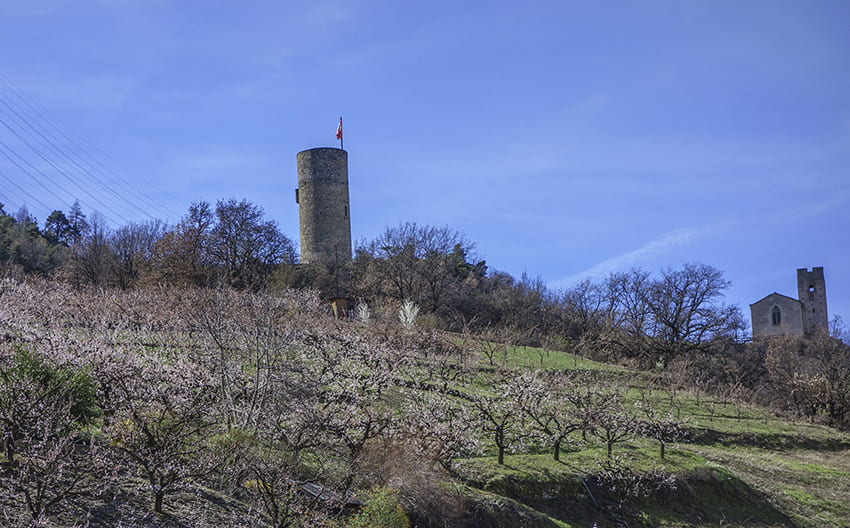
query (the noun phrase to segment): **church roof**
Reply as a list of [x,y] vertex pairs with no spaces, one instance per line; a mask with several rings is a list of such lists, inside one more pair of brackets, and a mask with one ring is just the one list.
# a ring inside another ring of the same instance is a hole
[[795,302],[800,303],[800,301],[791,297],[781,294],[774,292],[755,302],[750,304],[750,306],[753,306],[769,299],[775,296],[781,297]]

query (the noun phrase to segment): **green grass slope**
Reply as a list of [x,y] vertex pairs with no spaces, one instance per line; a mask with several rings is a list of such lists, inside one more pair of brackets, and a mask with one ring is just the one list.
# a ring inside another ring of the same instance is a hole
[[[675,396],[676,412],[686,419],[691,438],[668,450],[665,460],[660,460],[656,444],[638,437],[615,447],[615,456],[634,475],[666,474],[673,484],[644,490],[626,497],[616,484],[595,481],[606,455],[604,447],[591,444],[580,450],[562,452],[560,463],[547,453],[509,455],[501,467],[491,455],[457,461],[456,474],[470,488],[489,497],[501,497],[545,517],[532,521],[528,518],[519,525],[508,520],[490,526],[623,526],[700,527],[723,526],[758,527],[850,527],[850,436],[827,427],[787,421],[759,408],[732,401],[722,401],[707,395],[679,391]],[[519,347],[512,349],[503,362],[514,367],[560,370],[578,369],[599,371],[630,384],[629,399],[647,391],[650,377],[642,372],[630,375],[621,368],[598,363],[564,353]],[[486,369],[489,362],[482,361],[481,366]]]

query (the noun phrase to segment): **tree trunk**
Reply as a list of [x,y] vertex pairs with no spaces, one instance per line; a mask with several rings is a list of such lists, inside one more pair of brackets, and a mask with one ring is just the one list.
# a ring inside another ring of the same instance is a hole
[[498,464],[503,466],[504,462],[504,453],[505,449],[504,434],[504,429],[500,426],[495,432],[495,439],[498,450]]
[[165,491],[164,490],[160,490],[155,492],[154,503],[154,512],[158,514],[162,514],[162,508]]
[[7,436],[2,440],[4,450],[6,454],[7,461],[10,465],[14,465],[15,459],[15,451],[14,442],[13,438]]

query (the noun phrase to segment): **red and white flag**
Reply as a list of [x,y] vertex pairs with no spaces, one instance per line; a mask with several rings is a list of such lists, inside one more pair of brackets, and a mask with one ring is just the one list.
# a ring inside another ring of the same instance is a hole
[[338,127],[336,133],[336,139],[341,140],[343,137],[343,129],[342,118],[341,116],[339,122]]

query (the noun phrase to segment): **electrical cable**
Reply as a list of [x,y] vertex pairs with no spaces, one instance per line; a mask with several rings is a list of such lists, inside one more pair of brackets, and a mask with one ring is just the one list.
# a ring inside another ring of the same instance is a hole
[[[7,102],[0,98],[0,103],[10,110],[13,114],[40,138],[41,138],[54,154],[58,154],[60,158],[65,158],[85,174],[89,175],[91,181],[96,185],[100,186],[120,200],[124,200],[143,215],[153,219],[154,217],[134,203],[128,200],[109,187],[105,185],[94,177],[91,173],[81,166],[52,141],[31,124],[27,119],[23,117],[14,109],[9,106]],[[8,113],[4,114],[8,117]],[[0,108],[1,113],[3,108]]]
[[51,211],[50,207],[45,204],[26,190],[19,185],[11,178],[7,175],[4,172],[0,171],[0,176],[6,179],[11,184],[22,192],[26,196],[42,207],[47,211]]
[[[25,163],[29,164],[29,162],[21,157],[4,142],[0,138],[0,153],[13,164],[23,173],[30,177],[31,179],[45,190],[49,194],[59,201],[66,201],[43,182],[34,176],[16,160],[9,154],[9,152]],[[53,181],[48,177],[47,179],[52,185],[68,195],[74,196],[69,191]]]
[[[157,201],[142,191],[132,183],[128,181],[97,158],[62,130],[53,120],[59,121],[45,108],[39,109],[39,105],[28,97],[10,81],[0,74],[0,87],[20,101],[37,118],[29,117],[33,121],[41,121],[47,125],[40,125],[41,129],[57,143],[64,143],[70,151],[75,151],[81,163],[88,165],[92,170],[111,183],[120,182],[117,186],[121,188],[147,206],[164,214],[168,217],[175,216],[174,212],[165,208]],[[6,100],[23,113],[28,113],[22,107],[13,101],[7,95]],[[110,188],[99,180],[89,171],[85,171],[103,187]],[[125,201],[139,208],[124,196],[118,195]],[[89,143],[89,147],[99,151],[101,155],[107,156],[94,146]],[[73,134],[72,130],[66,126],[68,133]],[[82,137],[78,137],[79,141],[86,142]],[[111,179],[107,173],[112,174]],[[51,128],[57,134],[51,132]],[[60,139],[56,134],[65,140]],[[70,158],[70,154],[65,156]]]
[[[83,187],[76,184],[72,178],[49,159],[38,149],[33,145],[27,141],[0,116],[0,123],[13,133],[14,135],[34,152],[44,161],[50,165],[55,170],[73,184],[79,188],[86,194],[105,209],[109,211],[126,224],[130,222],[120,214]],[[50,182],[58,186],[49,176],[26,160],[12,149],[12,152]],[[67,190],[61,189],[65,192],[69,194]]]

